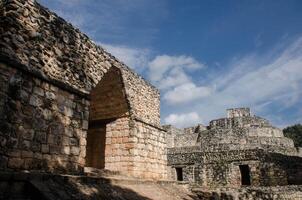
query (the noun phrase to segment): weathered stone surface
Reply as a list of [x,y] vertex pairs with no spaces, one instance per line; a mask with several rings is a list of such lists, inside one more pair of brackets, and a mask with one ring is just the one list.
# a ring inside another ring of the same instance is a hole
[[[159,91],[114,57],[96,45],[78,30],[34,1],[17,1],[6,1],[0,4],[0,37],[0,98],[0,116],[3,121],[0,134],[2,151],[4,156],[27,159],[18,167],[28,170],[34,170],[39,167],[39,170],[62,172],[62,168],[69,173],[80,172],[85,165],[86,147],[90,128],[102,124],[108,125],[106,132],[106,159],[106,169],[115,170],[120,170],[138,177],[153,178],[166,178],[165,136],[164,132],[160,127],[159,104]],[[12,169],[18,165],[6,165],[8,170]],[[24,153],[19,155],[10,153],[18,151]],[[40,167],[36,161],[44,162]],[[33,154],[38,156],[33,158]]]
[[249,180],[251,185],[256,186],[266,186],[285,185],[295,183],[302,184],[302,174],[296,171],[302,170],[302,159],[297,152],[291,139],[284,137],[281,130],[270,125],[268,121],[264,119],[250,114],[250,109],[246,108],[228,109],[228,118],[224,118],[211,121],[206,130],[202,129],[193,129],[196,131],[188,131],[176,129],[170,126],[164,127],[168,130],[170,145],[169,143],[167,152],[168,156],[169,174],[173,179],[177,179],[176,169],[181,168],[184,180],[197,183],[205,187],[223,187],[227,186],[234,187],[240,187],[243,183],[241,182],[243,178],[240,170],[240,166],[247,166],[249,171]]
[[[86,96],[97,86],[107,72],[112,68],[118,69],[119,73],[119,77],[124,88],[123,94],[127,100],[132,115],[150,123],[159,125],[159,93],[157,89],[151,85],[125,65],[103,49],[95,44],[85,35],[64,20],[48,10],[35,1],[31,3],[27,1],[18,0],[16,1],[6,1],[1,3],[0,24],[1,46],[0,57],[1,61],[15,64],[19,68],[34,74],[53,84],[46,83],[40,84],[36,81],[36,86],[28,85],[28,91],[34,91],[30,98],[30,104],[34,106],[41,106],[41,96],[51,100],[57,98],[57,94],[53,93],[58,89],[53,85],[60,86],[79,94]],[[10,80],[12,87],[18,88],[18,78]],[[68,106],[64,110],[69,117],[72,113]],[[16,90],[10,90],[15,92],[15,98],[20,97],[20,91]],[[25,95],[23,91],[22,96]]]
[[251,115],[250,110],[246,108],[228,110],[227,117],[211,121],[208,127],[200,125],[181,130],[168,126],[164,129],[160,128],[159,91],[121,62],[88,39],[85,35],[57,16],[34,1],[13,0],[0,2],[0,165],[2,171],[20,170],[36,170],[59,173],[81,173],[84,166],[89,166],[118,172],[140,178],[153,179],[176,179],[176,168],[181,168],[184,181],[194,182],[206,187],[217,187],[226,186],[239,187],[242,183],[240,166],[244,165],[249,167],[251,185],[281,185],[302,183],[302,167],[300,153],[296,151],[291,140],[284,137],[280,130],[271,126],[267,120]]
[[[10,135],[9,139],[1,140],[1,151],[8,155],[9,158],[6,167],[10,169],[34,169],[36,167],[42,168],[38,163],[42,163],[45,156],[58,155],[62,153],[63,135],[70,137],[66,146],[79,145],[78,139],[84,136],[81,135],[77,138],[73,138],[73,129],[70,127],[68,122],[73,121],[80,124],[84,120],[88,120],[87,116],[80,116],[80,118],[75,118],[71,115],[65,116],[49,109],[44,99],[48,99],[46,95],[41,95],[44,94],[53,93],[49,84],[42,81],[27,74],[22,73],[11,67],[1,63],[0,68],[0,81],[13,82],[17,82],[22,94],[23,93],[27,95],[20,95],[18,102],[15,99],[15,94],[10,91],[11,87],[6,87],[0,88],[0,93],[6,95],[5,103],[0,106],[7,111],[0,114],[4,118],[14,116],[14,120],[8,120],[6,125],[4,124],[0,132],[0,138],[7,138],[6,133],[2,130],[7,130]],[[83,110],[87,110],[85,101],[83,105],[81,97],[77,98],[72,97],[70,93],[64,92],[57,88],[56,91],[62,93],[63,102],[71,101],[75,104],[80,104]],[[51,170],[55,170],[61,166],[49,163],[56,161],[57,157],[52,160],[47,161],[50,166],[52,166]],[[52,94],[50,100],[52,105],[61,106]],[[74,154],[79,155],[79,151],[75,149]],[[32,86],[33,90],[28,90],[28,85]],[[82,168],[84,163],[78,163]],[[18,124],[13,123],[15,120]],[[4,76],[4,71],[7,75]],[[48,168],[43,169],[48,171]],[[17,103],[21,101],[22,103]]]

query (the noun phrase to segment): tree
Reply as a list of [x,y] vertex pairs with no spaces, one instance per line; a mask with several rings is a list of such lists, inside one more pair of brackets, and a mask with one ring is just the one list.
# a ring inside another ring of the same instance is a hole
[[296,147],[302,147],[302,126],[301,124],[297,124],[292,126],[287,127],[284,129],[283,130],[284,136],[285,136],[292,139],[293,140]]

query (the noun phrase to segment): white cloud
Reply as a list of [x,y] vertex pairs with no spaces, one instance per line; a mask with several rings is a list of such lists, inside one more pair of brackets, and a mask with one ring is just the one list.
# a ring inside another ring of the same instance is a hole
[[[222,72],[217,73],[216,79],[209,80],[209,87],[215,88],[215,91],[208,97],[202,99],[191,106],[200,113],[207,113],[202,119],[210,120],[223,115],[225,109],[231,107],[249,106],[258,110],[258,114],[270,117],[282,112],[282,110],[292,107],[298,104],[302,96],[302,38],[300,38],[288,45],[281,51],[279,49],[269,55],[261,55],[251,54],[244,57],[233,62],[227,67],[229,71]],[[282,121],[274,116],[273,120],[277,123]]]
[[[249,71],[249,72],[245,74],[241,74],[237,76],[231,75],[235,77],[231,83],[226,83],[226,87],[223,85],[218,87],[225,88],[217,94],[226,98],[237,97],[234,102],[242,103],[247,104],[252,104],[256,103],[270,99],[279,97],[280,95],[289,94],[301,91],[302,71],[302,39],[300,39],[291,45],[286,49],[277,57],[270,61],[265,65],[261,65],[261,63],[257,63],[257,56],[251,65],[256,66],[253,71]],[[223,80],[223,76],[217,78]],[[234,72],[232,70],[231,74]]]
[[185,72],[182,68],[173,68],[168,74],[159,81],[158,80],[157,86],[161,89],[167,89],[176,86],[186,83],[191,82],[191,79]]
[[146,67],[148,64],[149,59],[149,55],[150,51],[147,49],[132,48],[125,46],[114,45],[101,43],[97,43],[110,53],[116,57],[130,67],[139,71]]
[[201,121],[201,119],[197,112],[191,112],[190,113],[176,114],[172,114],[168,115],[165,119],[165,124],[170,124],[176,127],[181,128],[188,127],[192,125],[195,125]]
[[200,86],[202,87],[198,87],[193,83],[185,83],[185,84],[178,86],[171,90],[165,93],[163,98],[170,104],[174,104],[185,103],[190,102],[194,100],[199,99],[206,97],[208,97],[211,93],[211,89],[212,88]]
[[180,68],[188,70],[192,70],[199,69],[203,68],[205,66],[204,64],[199,62],[192,57],[184,55],[176,56],[162,55],[158,55],[160,56],[156,56],[154,60],[152,60],[149,64],[149,77],[151,81],[155,82],[159,82],[163,79],[167,72],[173,68]]
[[190,72],[201,69],[205,67],[205,65],[194,58],[189,56],[182,55],[178,56],[160,55],[154,58],[149,64],[149,73],[148,75],[150,79],[156,86],[162,90],[163,98],[168,104],[173,104],[186,103],[197,99],[206,96],[208,96],[210,92],[209,88],[200,86],[196,86],[194,82],[190,76]]

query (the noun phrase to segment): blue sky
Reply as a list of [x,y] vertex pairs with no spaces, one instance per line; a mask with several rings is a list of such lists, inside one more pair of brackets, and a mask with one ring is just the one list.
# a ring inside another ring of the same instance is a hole
[[226,0],[193,0],[189,1],[183,0],[39,0],[39,2],[71,23],[89,36],[93,41],[102,46],[159,88],[161,92],[161,116],[162,124],[173,124],[179,127],[184,127],[199,123],[207,124],[210,120],[225,116],[225,109],[232,107],[250,107],[255,114],[268,118],[274,124],[280,127],[302,122],[302,0],[262,0],[256,1],[242,0],[238,1]]

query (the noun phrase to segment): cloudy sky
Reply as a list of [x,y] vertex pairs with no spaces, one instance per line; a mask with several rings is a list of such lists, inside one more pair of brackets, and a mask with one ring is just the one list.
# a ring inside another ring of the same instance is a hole
[[215,0],[95,0],[38,0],[42,4],[85,32],[94,42],[102,46],[159,88],[161,92],[161,112],[162,124],[173,124],[179,127],[184,127],[199,123],[207,124],[210,120],[225,116],[225,109],[232,107],[251,107],[254,113],[269,119],[274,124],[280,127],[302,122],[302,0],[256,0],[252,1],[246,0],[235,1],[231,0],[220,1]]

